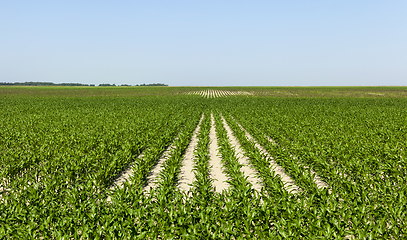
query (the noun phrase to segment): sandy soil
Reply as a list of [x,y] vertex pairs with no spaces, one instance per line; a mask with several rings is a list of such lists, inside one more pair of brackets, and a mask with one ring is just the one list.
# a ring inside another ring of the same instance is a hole
[[3,200],[3,194],[6,194],[11,190],[6,188],[0,187],[0,200]]
[[[273,161],[272,161],[273,165],[277,167],[274,169],[277,175],[278,173],[281,177],[284,183],[287,183],[288,186],[290,186],[290,181],[292,185],[292,189],[291,192],[296,193],[295,188],[298,192],[299,188],[299,187],[295,185],[293,180],[287,179],[288,181],[289,182],[285,182],[283,179],[283,175],[280,175],[281,174],[279,173],[285,174],[283,169]],[[254,141],[255,142],[255,146],[264,154],[270,158],[271,160],[273,159],[263,147],[257,143],[257,142],[242,126],[238,123],[237,123],[241,129],[245,132],[247,138]],[[316,184],[318,188],[327,188],[329,187],[327,183],[326,183],[318,176],[316,174],[312,169],[310,169],[311,173],[315,174],[314,181]],[[277,144],[273,139],[268,136],[264,135],[271,143],[276,144]],[[296,158],[291,155],[291,157]]]
[[[268,140],[269,141],[272,143],[274,144],[272,145],[274,145],[278,144],[270,137],[266,135],[264,135]],[[240,124],[238,125],[242,128],[240,125]]]
[[[126,181],[128,181],[133,174],[133,168],[132,170],[133,164],[130,164],[128,168],[117,176],[115,180],[109,188],[110,190],[114,190],[117,187],[122,187],[123,183]],[[107,201],[107,202],[111,202],[111,196],[108,196]],[[143,157],[143,153],[142,153],[136,158],[141,158]]]
[[[314,181],[316,184],[318,188],[329,188],[328,184],[321,179],[316,173],[317,172],[314,172],[311,168],[311,173],[314,174],[315,174],[314,177]],[[329,192],[331,192],[330,190]]]
[[[311,169],[310,168],[310,172],[313,174],[315,174],[314,177],[314,181],[316,184],[318,188],[329,188],[328,184],[321,179],[316,173],[316,172]],[[273,139],[268,136],[265,135],[268,140],[274,144],[277,144]],[[289,155],[295,160],[296,160],[296,157],[292,156],[294,155]],[[303,167],[307,168],[309,167],[305,166]],[[243,129],[240,125],[239,126]]]
[[212,166],[210,173],[211,178],[215,180],[213,184],[216,192],[220,193],[224,190],[226,190],[229,186],[229,185],[226,181],[228,180],[227,176],[223,173],[223,167],[222,169],[221,158],[218,156],[220,155],[218,151],[218,143],[217,141],[213,115],[211,113],[211,127],[209,136],[210,140],[209,152],[210,154],[210,163],[209,161],[210,166]]
[[234,136],[233,137],[232,131],[228,125],[227,124],[225,120],[222,115],[222,120],[224,124],[229,139],[232,146],[235,146],[236,154],[239,160],[239,163],[243,165],[242,166],[241,170],[244,174],[244,175],[248,177],[248,181],[253,185],[253,189],[260,191],[262,186],[260,183],[260,179],[257,176],[256,171],[252,169],[249,163],[249,159],[245,156],[243,154],[243,150],[240,144]]
[[[321,179],[316,173],[316,172],[311,169],[310,170],[310,171],[313,175],[314,173],[314,181],[316,184],[318,188],[329,188],[328,184]],[[295,161],[296,159],[296,157],[292,155],[290,155]],[[309,167],[307,166],[303,166],[308,169]]]
[[200,125],[202,121],[203,117],[203,114],[192,136],[191,141],[188,146],[185,152],[185,156],[183,160],[181,170],[180,168],[179,183],[179,188],[187,192],[190,190],[192,184],[195,179],[195,175],[193,171],[194,161],[195,156],[194,155],[194,151],[197,145],[198,141],[197,136],[200,129]]
[[[271,165],[274,172],[278,175],[280,175],[281,179],[285,186],[285,189],[289,192],[293,193],[297,193],[301,190],[300,189],[297,185],[296,186],[294,180],[285,173],[284,169],[280,166],[274,161],[272,156],[270,156],[268,152],[249,134],[241,125],[237,123],[240,128],[245,132],[247,138],[255,143],[255,147],[260,150],[260,152],[268,157],[271,161]],[[275,143],[271,138],[269,139],[271,139],[273,143]]]
[[185,94],[192,95],[199,95],[203,97],[209,98],[224,97],[238,95],[253,95],[252,93],[244,91],[232,91],[214,90],[204,90],[200,91],[192,91]]
[[[145,187],[143,189],[144,191],[149,192],[151,188],[155,188],[157,186],[158,174],[162,169],[162,164],[170,157],[170,153],[173,148],[175,148],[175,147],[172,143],[163,153],[159,159],[157,163],[149,173],[147,177],[147,179]],[[178,139],[176,138],[175,138],[174,142]]]
[[[133,164],[130,164],[128,168],[124,171],[119,174],[116,179],[110,187],[111,191],[112,190],[116,187],[121,187],[125,181],[128,181],[133,174],[133,168],[132,170]],[[136,158],[141,158],[143,157],[143,153],[142,153]]]

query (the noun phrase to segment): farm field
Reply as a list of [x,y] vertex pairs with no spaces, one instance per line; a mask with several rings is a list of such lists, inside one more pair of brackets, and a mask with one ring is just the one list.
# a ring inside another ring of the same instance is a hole
[[284,239],[407,239],[407,87],[0,87],[0,239]]

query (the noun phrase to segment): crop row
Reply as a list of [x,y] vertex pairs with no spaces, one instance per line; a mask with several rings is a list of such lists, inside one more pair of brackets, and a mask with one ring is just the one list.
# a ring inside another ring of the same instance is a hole
[[[221,239],[284,239],[289,238],[312,239],[342,239],[347,238],[398,239],[406,237],[406,145],[405,136],[407,132],[405,101],[397,99],[390,100],[368,99],[287,99],[260,97],[238,97],[206,99],[187,95],[131,98],[121,97],[68,98],[4,98],[0,118],[0,158],[0,187],[6,189],[0,195],[0,238],[35,238],[147,239],[190,238]],[[212,178],[209,151],[212,113],[214,118],[219,155],[230,187],[221,193],[215,192],[216,180]],[[199,123],[199,129],[193,163],[195,178],[189,193],[178,188],[185,152]],[[241,150],[232,144],[224,122],[230,127],[262,184],[262,191],[254,191],[243,171],[237,152]],[[143,191],[148,175],[167,148],[169,153],[156,180],[156,187],[147,193]],[[274,162],[280,165],[302,190],[295,194],[287,191],[281,178],[274,171]],[[134,173],[121,187],[109,188],[120,173],[130,167]],[[330,187],[324,190],[314,183],[316,174]],[[268,153],[262,152],[255,144],[260,144]],[[254,138],[248,139],[245,130]]]
[[[361,238],[369,236],[394,236],[399,237],[405,234],[406,224],[406,157],[405,151],[406,141],[402,139],[406,132],[405,118],[400,114],[406,110],[395,100],[390,102],[373,100],[364,101],[358,100],[302,100],[301,105],[298,100],[263,101],[265,99],[252,99],[250,103],[246,102],[241,104],[238,112],[233,108],[227,108],[228,112],[234,116],[276,159],[296,180],[298,184],[312,184],[309,177],[300,175],[305,173],[309,176],[311,171],[304,169],[299,169],[301,164],[315,170],[332,189],[332,193],[320,199],[327,204],[321,204],[321,208],[331,213],[330,218],[336,218],[356,235]],[[310,196],[318,190],[315,186],[311,188]],[[275,140],[277,144],[273,144],[265,137],[270,137]],[[300,164],[293,163],[292,154]],[[304,182],[299,179],[305,177]]]

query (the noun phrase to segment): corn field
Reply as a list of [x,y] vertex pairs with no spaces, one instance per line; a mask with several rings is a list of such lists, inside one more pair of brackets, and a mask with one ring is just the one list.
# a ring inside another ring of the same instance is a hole
[[[90,96],[78,92],[68,94],[57,92],[35,96],[20,88],[20,94],[0,94],[0,239],[402,239],[407,238],[407,97],[383,97],[366,93],[366,97],[354,96],[301,96],[303,88],[298,93],[273,95],[278,90],[262,89],[230,89],[214,88],[210,90],[189,88],[173,89],[146,87],[138,91],[138,95],[101,93]],[[68,91],[61,87],[58,91]]]

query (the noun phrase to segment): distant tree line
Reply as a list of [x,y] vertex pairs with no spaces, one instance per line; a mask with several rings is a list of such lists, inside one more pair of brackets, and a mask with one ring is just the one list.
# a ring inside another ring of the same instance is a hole
[[153,83],[151,84],[146,84],[134,85],[137,86],[169,86],[167,84],[159,83]]
[[[95,86],[95,84],[91,84],[71,83],[61,83],[43,82],[21,82],[23,83],[18,82],[12,83],[4,82],[0,82],[0,85],[5,86]],[[153,83],[151,84],[137,84],[133,86],[169,86],[167,84],[159,83]],[[116,86],[115,84],[110,84],[104,83],[106,84],[100,84],[97,86]],[[122,84],[121,85],[117,85],[120,86],[132,86],[134,85]]]
[[[153,83],[151,84],[139,84],[133,85],[123,84],[117,86],[169,86],[167,84],[159,83]],[[97,86],[116,86],[115,84],[100,84]]]
[[61,83],[43,82],[21,82],[23,83],[18,82],[12,83],[4,82],[0,82],[0,85],[4,85],[19,86],[95,86],[94,84],[90,84],[72,83]]

